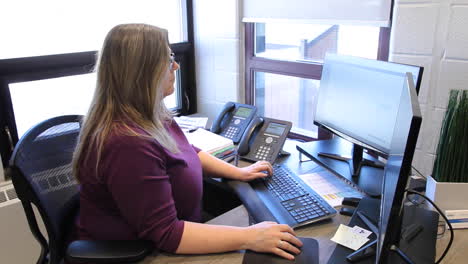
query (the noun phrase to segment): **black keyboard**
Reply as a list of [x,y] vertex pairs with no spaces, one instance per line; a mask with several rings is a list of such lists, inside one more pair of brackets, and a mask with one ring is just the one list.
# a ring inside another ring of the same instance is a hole
[[261,180],[272,194],[278,199],[280,203],[297,222],[300,225],[317,221],[331,217],[336,214],[336,210],[327,203],[323,198],[310,188],[306,188],[296,180],[297,176],[287,168],[281,165],[275,164],[273,167],[274,171],[273,175]]

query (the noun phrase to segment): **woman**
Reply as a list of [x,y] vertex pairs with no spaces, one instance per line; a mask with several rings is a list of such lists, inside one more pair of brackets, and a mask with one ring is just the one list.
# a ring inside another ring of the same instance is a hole
[[93,101],[84,122],[74,157],[74,174],[81,184],[80,199],[80,215],[78,227],[79,239],[125,240],[134,239],[144,239],[153,241],[156,248],[169,252],[184,254],[197,254],[221,252],[244,249],[273,253],[292,260],[302,244],[290,227],[266,221],[246,228],[199,224],[202,195],[202,174],[245,181],[268,176],[264,171],[272,172],[272,166],[266,162],[259,162],[244,168],[238,168],[216,158],[190,145],[164,104],[163,99],[174,92],[175,71],[179,68],[169,47],[166,30],[145,24],[127,24],[114,27],[107,35],[97,65],[97,83]]

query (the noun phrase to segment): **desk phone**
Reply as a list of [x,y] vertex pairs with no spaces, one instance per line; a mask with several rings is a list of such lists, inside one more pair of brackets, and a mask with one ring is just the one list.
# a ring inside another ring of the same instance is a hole
[[243,104],[228,102],[224,107],[213,123],[211,130],[212,132],[233,140],[236,145],[240,140],[246,129],[250,123],[254,118],[257,110],[255,106]]
[[251,123],[244,134],[244,135],[239,143],[238,152],[241,158],[254,161],[266,160],[273,164],[282,148],[285,142],[287,136],[292,126],[292,122],[262,117],[256,117]]

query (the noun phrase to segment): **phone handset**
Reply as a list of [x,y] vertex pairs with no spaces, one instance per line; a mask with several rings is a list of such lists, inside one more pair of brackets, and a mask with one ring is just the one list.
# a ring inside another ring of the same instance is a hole
[[240,156],[245,155],[249,153],[252,142],[255,137],[254,132],[258,133],[259,130],[264,121],[265,120],[261,117],[256,116],[253,120],[252,120],[241,139],[239,143],[238,149],[237,151]]
[[234,110],[235,106],[235,103],[231,102],[229,102],[225,104],[222,110],[218,115],[214,122],[213,123],[211,128],[211,132],[219,134],[217,133],[221,132],[221,124],[223,120],[228,112]]
[[239,142],[247,127],[251,121],[256,115],[256,107],[251,105],[230,102],[226,103],[221,112],[217,117],[212,126],[211,131],[222,136],[230,139],[236,144]]

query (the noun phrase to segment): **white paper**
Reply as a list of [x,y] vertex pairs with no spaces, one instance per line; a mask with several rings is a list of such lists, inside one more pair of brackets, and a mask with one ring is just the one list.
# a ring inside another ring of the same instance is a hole
[[369,239],[357,233],[353,232],[352,228],[342,224],[341,223],[335,235],[330,239],[333,241],[339,244],[351,249],[356,250],[363,246]]
[[185,133],[185,137],[186,136],[189,143],[211,154],[217,151],[234,145],[232,140],[211,132],[200,128],[193,132],[189,132]]

